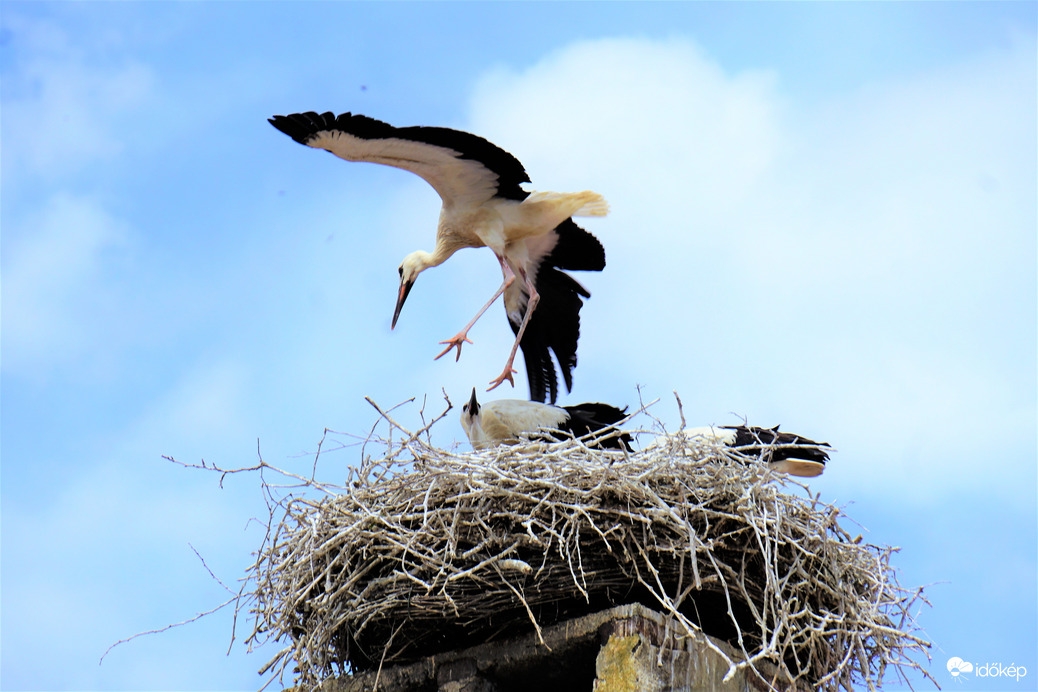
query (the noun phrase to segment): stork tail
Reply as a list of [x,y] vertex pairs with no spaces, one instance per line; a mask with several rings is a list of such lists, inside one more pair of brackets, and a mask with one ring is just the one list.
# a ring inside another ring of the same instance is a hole
[[575,193],[541,192],[531,192],[524,202],[533,204],[548,203],[569,207],[567,216],[590,216],[599,217],[608,215],[609,206],[603,196],[592,191],[584,191]]

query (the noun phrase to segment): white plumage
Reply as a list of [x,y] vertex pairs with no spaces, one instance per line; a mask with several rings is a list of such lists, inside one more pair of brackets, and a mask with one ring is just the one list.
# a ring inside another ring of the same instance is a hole
[[[612,406],[599,403],[590,403],[564,407],[522,400],[498,400],[479,405],[474,387],[471,398],[462,408],[461,423],[474,449],[480,450],[502,444],[514,444],[523,437],[542,433],[562,440],[569,435],[581,438],[594,433],[603,433],[603,438],[594,437],[587,444],[601,447],[631,450],[631,437],[626,433],[622,433],[613,426],[626,417],[625,412]],[[607,435],[611,431],[616,434]]]
[[[501,286],[463,329],[447,341],[438,359],[456,347],[458,359],[470,328],[500,295],[505,294],[506,311],[516,336],[503,372],[489,384],[491,390],[506,380],[513,384],[513,362],[519,347],[523,346],[533,400],[556,399],[557,382],[548,349],[555,351],[568,388],[572,386],[570,373],[575,366],[580,300],[590,294],[567,276],[571,284],[554,277],[544,277],[548,285],[545,300],[554,303],[530,340],[523,340],[542,297],[540,271],[564,269],[602,270],[606,261],[598,240],[572,223],[572,216],[605,216],[609,207],[599,194],[588,191],[573,193],[527,192],[519,186],[530,181],[521,163],[508,153],[476,135],[446,128],[428,127],[397,128],[366,116],[307,113],[271,117],[270,123],[300,143],[326,150],[346,160],[380,163],[413,172],[427,181],[441,197],[442,205],[433,252],[418,250],[406,256],[399,267],[400,286],[392,323],[394,328],[404,303],[420,272],[439,265],[461,248],[487,246],[494,252],[504,276]],[[518,276],[519,290],[512,288]]]

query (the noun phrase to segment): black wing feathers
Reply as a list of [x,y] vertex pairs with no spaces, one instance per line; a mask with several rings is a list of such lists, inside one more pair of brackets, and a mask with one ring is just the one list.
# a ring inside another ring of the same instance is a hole
[[828,453],[820,447],[828,447],[828,443],[820,443],[792,433],[780,432],[777,425],[773,428],[764,428],[748,426],[721,426],[736,432],[736,440],[729,446],[736,447],[777,445],[809,445],[816,448],[788,448],[778,447],[765,451],[768,462],[776,462],[788,459],[801,459],[824,464],[829,458]]
[[[589,232],[568,219],[555,229],[559,239],[550,254],[543,259],[534,280],[540,299],[537,307],[530,319],[520,344],[526,365],[531,401],[556,403],[558,394],[558,384],[555,365],[549,352],[554,352],[568,392],[572,390],[572,373],[577,363],[577,349],[580,322],[579,313],[583,303],[582,298],[590,298],[590,293],[574,279],[560,270],[601,271],[605,266],[605,254],[601,243]],[[520,322],[509,321],[514,333],[518,333]]]
[[585,403],[579,405],[563,407],[569,414],[569,418],[562,428],[577,437],[582,437],[596,432],[611,430],[616,431],[616,435],[599,441],[595,444],[605,448],[624,449],[628,451],[633,451],[631,436],[627,433],[621,433],[614,426],[626,416],[625,411],[609,405],[600,403]]
[[[583,304],[581,297],[590,297],[589,292],[570,276],[555,268],[542,265],[536,279],[536,286],[541,298],[527,325],[520,344],[526,366],[531,401],[555,403],[558,395],[558,383],[555,364],[552,360],[551,351],[555,354],[568,391],[572,390],[572,372],[577,362],[576,352],[579,335],[579,312]],[[523,317],[519,315],[520,322],[509,320],[513,333],[517,334]]]
[[599,240],[589,232],[575,223],[572,219],[568,219],[557,226],[555,231],[558,235],[559,239],[550,255],[545,259],[544,263],[566,270],[601,271],[605,268],[606,262],[604,249]]
[[529,193],[521,189],[520,185],[531,181],[522,165],[515,157],[482,137],[466,132],[448,128],[419,126],[398,128],[367,116],[346,113],[336,116],[330,112],[322,113],[306,112],[283,116],[276,115],[268,120],[276,128],[301,144],[307,145],[314,136],[323,131],[337,131],[350,134],[361,139],[371,140],[396,138],[419,142],[452,150],[458,153],[459,158],[477,161],[498,175],[498,197],[519,201],[525,199]]
[[321,131],[338,131],[347,132],[363,139],[380,139],[394,137],[397,129],[387,123],[366,116],[347,113],[337,116],[330,112],[319,114],[315,112],[306,112],[284,116],[276,115],[268,119],[273,126],[300,144],[306,145]]

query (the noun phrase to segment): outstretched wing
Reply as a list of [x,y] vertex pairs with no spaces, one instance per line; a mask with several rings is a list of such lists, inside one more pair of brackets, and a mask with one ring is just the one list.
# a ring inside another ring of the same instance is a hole
[[438,127],[396,127],[364,115],[305,112],[284,116],[276,115],[268,120],[276,128],[303,145],[326,150],[346,160],[378,163],[411,171],[426,180],[439,194],[445,205],[476,206],[494,197],[522,200],[529,194],[519,186],[530,181],[525,169],[515,157],[483,138],[463,131]]

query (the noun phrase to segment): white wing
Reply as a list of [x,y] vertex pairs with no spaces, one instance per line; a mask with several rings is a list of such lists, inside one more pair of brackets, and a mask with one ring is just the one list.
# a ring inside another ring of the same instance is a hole
[[407,170],[423,178],[435,189],[446,207],[476,207],[495,197],[522,200],[528,195],[519,185],[530,181],[521,163],[511,155],[481,137],[463,131],[434,127],[413,127],[397,128],[369,117],[347,113],[338,116],[309,112],[270,118],[271,124],[300,143],[316,148],[324,149],[346,160],[372,162]]

